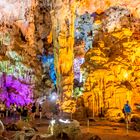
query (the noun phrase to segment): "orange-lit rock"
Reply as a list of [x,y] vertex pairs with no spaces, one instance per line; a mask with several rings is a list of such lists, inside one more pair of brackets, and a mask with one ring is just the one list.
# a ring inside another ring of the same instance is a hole
[[[60,108],[65,112],[73,112],[75,108],[74,102],[71,98],[73,89],[73,56],[74,35],[74,8],[73,6],[75,5],[70,5],[70,8],[68,2],[60,2],[56,3],[55,4],[56,7],[58,3],[59,5],[60,3],[61,7],[60,9],[55,9],[55,11],[52,11],[52,20],[53,26],[52,24],[53,39],[55,50],[59,50],[54,52],[55,54],[55,60],[57,76],[57,86],[59,90],[59,93],[61,97],[60,102]],[[59,16],[62,12],[63,14],[63,16]]]
[[[95,37],[96,39],[93,44],[93,48],[85,55],[86,61],[84,65],[83,63],[83,67],[87,69],[85,70],[89,73],[88,74],[85,84],[85,93],[83,94],[84,102],[85,100],[85,105],[87,105],[89,110],[91,110],[90,115],[92,117],[92,113],[97,114],[105,113],[108,109],[118,108],[121,111],[126,100],[129,100],[133,110],[136,110],[136,106],[134,104],[139,102],[138,99],[139,99],[138,95],[139,89],[139,82],[135,79],[139,80],[139,76],[135,76],[139,72],[135,69],[139,69],[139,66],[136,65],[135,61],[140,59],[138,55],[139,53],[140,48],[138,47],[139,41],[139,39],[136,39],[133,35],[133,33],[134,29],[130,28],[129,29],[121,27],[120,29],[107,34],[103,32],[102,33],[98,33]],[[129,26],[129,24],[133,25],[135,23],[131,22],[130,23],[126,23],[125,27]],[[131,16],[128,20],[132,20]],[[137,100],[135,99],[138,98]]]

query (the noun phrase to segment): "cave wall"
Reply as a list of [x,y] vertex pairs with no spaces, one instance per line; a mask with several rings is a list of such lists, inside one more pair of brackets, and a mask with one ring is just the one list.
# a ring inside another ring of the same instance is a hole
[[[100,1],[94,0],[79,0],[75,1],[71,0],[55,0],[51,1],[47,0],[29,1],[31,0],[19,2],[20,1],[5,1],[0,2],[1,9],[0,16],[0,72],[2,76],[4,72],[8,75],[13,75],[13,77],[27,84],[31,85],[33,91],[34,97],[43,96],[52,92],[52,89],[60,95],[60,103],[63,110],[67,112],[75,112],[76,100],[73,96],[77,95],[84,99],[84,104],[78,103],[79,105],[87,107],[91,116],[94,108],[94,114],[99,114],[101,109],[105,112],[107,109],[114,108],[122,109],[123,105],[128,99],[133,109],[136,109],[135,103],[139,104],[139,66],[140,62],[139,55],[140,51],[139,44],[139,35],[140,29],[139,25],[140,19],[140,4],[139,0],[132,1],[130,0],[104,0]],[[10,12],[7,5],[8,5],[12,8]]]
[[[138,108],[134,105],[139,103],[139,76],[137,75],[139,70],[139,34],[139,11],[140,5],[139,1],[132,2],[128,0],[114,1],[116,0],[111,1],[107,0],[102,1],[98,1],[94,0],[88,1],[80,0],[82,1],[71,1],[75,6],[75,23],[76,21],[75,30],[74,43],[75,41],[74,50],[74,58],[83,58],[84,55],[85,62],[80,66],[83,77],[83,85],[84,91],[79,88],[75,88],[79,83],[74,81],[74,85],[73,89],[76,89],[76,94],[83,93],[84,105],[89,111],[90,116],[94,114],[97,115],[101,113],[105,113],[108,109],[113,108],[117,108],[122,110],[124,104],[128,99],[133,109]],[[79,46],[83,47],[84,44],[84,50],[81,55],[77,55],[80,50],[75,48],[80,48]],[[65,4],[65,9],[70,9],[66,5],[68,1],[63,1],[62,5]],[[56,23],[54,24],[61,27],[64,23]],[[66,84],[69,82],[62,79],[61,80]],[[71,90],[71,94],[73,97],[73,90]],[[79,45],[75,43],[79,41]],[[68,69],[65,66],[64,70]],[[68,18],[71,17],[67,14]],[[62,20],[65,16],[61,17]],[[77,67],[78,63],[74,66]],[[60,53],[60,59],[62,56]],[[89,29],[88,24],[91,28]],[[79,26],[76,24],[81,24]],[[84,24],[84,28],[82,24]],[[79,36],[77,37],[77,33]],[[79,17],[79,19],[76,18]],[[83,41],[84,43],[81,43]]]
[[[7,92],[9,96],[9,101],[11,97],[18,97],[26,96],[25,100],[29,98],[22,92],[22,84],[27,85],[25,89],[28,93],[30,100],[48,93],[44,91],[47,89],[51,89],[52,82],[49,75],[46,79],[47,79],[51,81],[45,85],[45,89],[41,87],[44,85],[42,75],[44,74],[43,65],[41,59],[45,52],[46,56],[53,52],[49,49],[50,45],[47,40],[47,36],[49,36],[51,29],[51,17],[49,11],[50,9],[47,4],[42,1],[34,1],[30,0],[24,1],[4,1],[0,3],[1,7],[0,26],[1,31],[0,40],[0,65],[1,87],[1,97]],[[12,76],[13,82],[17,82],[21,83],[20,85],[21,89],[17,87],[13,87],[12,83],[8,77],[4,83],[3,76],[4,74],[7,77]],[[22,105],[26,103],[23,100]],[[47,90],[49,95],[49,90]],[[29,84],[29,90],[28,88]],[[8,85],[8,90],[7,88]],[[19,104],[21,103],[16,103]]]
[[97,115],[102,113],[103,114],[108,110],[113,108],[122,109],[127,99],[132,107],[133,111],[137,109],[136,104],[139,104],[140,95],[139,94],[139,75],[138,77],[139,69],[139,60],[140,62],[139,53],[139,33],[139,19],[132,14],[130,10],[125,7],[118,6],[114,6],[97,15],[95,19],[94,24],[99,24],[98,32],[95,34],[93,42],[93,48],[88,51],[85,56],[85,62],[83,65],[82,70],[86,70],[87,76],[84,86],[85,91],[84,92],[83,97],[85,101],[85,105],[90,111],[90,116]]
[[[138,26],[139,18],[139,12],[140,4],[138,0],[134,2],[127,0],[114,0],[112,1],[108,0],[98,1],[94,0],[86,1],[83,0],[79,1],[71,1],[63,0],[65,1],[58,0],[53,6],[51,12],[53,24],[53,35],[55,59],[55,66],[56,66],[58,86],[59,92],[62,96],[62,101],[66,100],[70,101],[69,99],[76,94],[80,95],[82,93],[84,94],[82,96],[85,102],[85,105],[89,110],[91,116],[93,112],[93,107],[96,115],[103,111],[103,114],[107,110],[111,108],[115,108],[122,109],[125,102],[129,100],[131,105],[133,109],[136,109],[135,102],[136,97],[139,103],[139,87],[138,76],[136,76],[139,70],[139,46],[138,48],[139,40],[139,24]],[[79,59],[84,59],[84,64],[79,64],[79,60],[75,65],[74,62]],[[81,83],[75,79],[76,75],[80,75],[78,79],[82,78]],[[64,109],[67,105],[71,104],[64,103]],[[81,67],[79,72],[75,68]],[[73,19],[74,21],[74,29],[73,26]],[[69,38],[71,43],[69,45]],[[70,34],[72,38],[70,40]],[[67,60],[67,55],[69,57]],[[73,66],[74,68],[70,70]],[[63,14],[63,16],[59,16]],[[134,42],[136,43],[134,46]]]
[[20,4],[19,1],[7,1],[5,0],[0,2],[1,9],[0,20],[0,35],[1,33],[0,40],[0,93],[1,101],[5,102],[5,103],[8,107],[11,103],[15,103],[19,105],[23,105],[32,102],[33,94],[33,85],[35,81],[35,77],[33,68],[30,67],[28,63],[26,63],[30,58],[34,56],[35,55],[27,52],[28,43],[23,41],[25,41],[25,31],[27,23],[27,20],[25,20],[25,16],[26,10],[27,9],[32,7],[31,1],[27,0],[26,2],[23,1],[22,0]]

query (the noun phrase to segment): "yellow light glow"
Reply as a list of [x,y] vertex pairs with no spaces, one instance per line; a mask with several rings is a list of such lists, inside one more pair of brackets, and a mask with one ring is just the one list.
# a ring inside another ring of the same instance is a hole
[[128,77],[128,73],[126,71],[124,74],[124,78],[127,79]]

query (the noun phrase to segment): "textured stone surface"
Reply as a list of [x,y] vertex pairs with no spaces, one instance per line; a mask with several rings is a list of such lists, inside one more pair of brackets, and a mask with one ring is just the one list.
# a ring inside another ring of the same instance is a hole
[[[87,73],[86,78],[84,85],[84,92],[83,96],[85,106],[88,108],[88,112],[89,116],[92,116],[93,112],[98,115],[106,113],[108,109],[115,108],[122,110],[124,103],[129,100],[133,110],[137,108],[134,103],[138,102],[139,96],[137,93],[139,92],[139,82],[137,81],[139,78],[138,74],[139,68],[138,64],[140,59],[138,54],[139,50],[139,38],[135,37],[137,28],[139,29],[137,22],[132,22],[139,20],[132,16],[127,16],[130,14],[128,10],[124,8],[117,7],[113,7],[106,10],[104,14],[99,14],[97,18],[95,18],[95,22],[100,19],[100,26],[102,27],[94,37],[93,44],[93,48],[88,51],[85,55],[85,62],[82,66],[83,70]],[[113,28],[112,24],[116,23],[117,21],[120,25],[116,28]],[[108,28],[112,27],[112,29]],[[137,51],[136,53],[135,48]],[[114,10],[114,12],[111,11]],[[94,112],[93,110],[94,107]]]
[[[11,67],[8,69],[14,69],[15,73],[14,74],[17,79],[21,77],[22,77],[22,81],[27,82],[29,83],[27,84],[33,84],[35,90],[34,92],[35,98],[42,95],[42,89],[45,93],[45,90],[52,87],[48,84],[44,85],[46,86],[43,86],[47,88],[45,89],[40,86],[42,83],[42,73],[43,75],[42,65],[41,61],[38,58],[38,56],[43,54],[43,48],[48,49],[47,42],[47,37],[49,34],[51,30],[52,25],[51,20],[51,16],[49,12],[49,8],[47,4],[42,0],[37,3],[27,0],[26,2],[22,1],[19,3],[18,1],[12,2],[12,1],[8,4],[11,9],[10,8],[11,11],[7,11],[6,9],[6,5],[3,6],[3,10],[4,8],[7,15],[10,12],[13,19],[10,19],[10,14],[6,17],[6,21],[3,21],[0,25],[0,38],[1,42],[0,53],[0,60],[4,61],[6,59],[6,63]],[[5,66],[1,71],[1,72],[5,72],[9,74],[9,73],[13,75],[12,70],[8,70]],[[17,55],[17,56],[22,58],[20,60],[15,57],[12,58],[9,54],[10,52],[14,53],[14,51]],[[28,71],[24,72],[20,69],[21,70],[18,69],[19,65],[23,65],[27,70]],[[5,0],[2,2],[0,2],[0,5],[7,3]],[[15,12],[12,12],[13,8],[16,8]],[[46,76],[48,80],[51,78]],[[16,64],[20,61],[21,64]],[[20,12],[17,11],[21,8]],[[21,14],[17,16],[16,15],[16,14]],[[3,12],[0,14],[4,14]],[[10,22],[8,21],[11,20]]]
[[[80,139],[81,137],[81,132],[79,122],[75,120],[73,120],[69,122],[64,122],[56,121],[53,127],[51,124],[50,124],[48,132],[50,133],[52,130],[53,135],[57,138],[55,139],[60,139],[61,137],[61,133],[62,135],[62,139],[75,140]],[[65,121],[67,120],[62,120]]]
[[124,115],[121,109],[111,109],[107,110],[105,117],[109,120],[112,121],[116,121],[117,122],[124,118]]

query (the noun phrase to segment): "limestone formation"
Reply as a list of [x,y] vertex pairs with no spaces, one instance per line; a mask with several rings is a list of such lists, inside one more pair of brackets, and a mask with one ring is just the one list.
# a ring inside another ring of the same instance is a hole
[[[93,43],[93,48],[86,53],[85,58],[85,62],[82,67],[85,68],[88,74],[85,84],[85,92],[83,96],[85,103],[89,109],[94,110],[95,114],[105,113],[108,109],[115,108],[122,110],[124,104],[128,99],[131,104],[133,109],[136,109],[134,103],[137,101],[133,98],[138,94],[139,90],[139,82],[137,82],[138,77],[137,72],[139,69],[138,62],[139,64],[139,57],[138,53],[139,47],[138,48],[139,39],[135,37],[135,28],[139,28],[139,25],[131,21],[138,19],[128,16],[129,12],[124,10],[127,15],[120,15],[120,22],[119,20],[120,27],[109,31],[103,29],[108,28],[110,27],[108,25],[114,24],[111,21],[116,22],[116,19],[113,20],[115,12],[114,12],[108,16],[113,17],[109,21],[108,18],[102,18],[103,22],[102,26],[103,30],[99,31],[95,36]],[[118,14],[119,8],[116,7],[115,9]],[[125,20],[130,22],[121,22]],[[107,14],[108,13],[111,9],[107,10]],[[91,97],[91,100],[88,99]],[[134,28],[134,24],[136,24],[135,26]]]
[[56,139],[62,139],[60,138],[70,140],[75,140],[80,139],[82,134],[81,133],[79,122],[75,120],[70,120],[72,121],[68,120],[64,120],[58,119],[60,120],[52,120],[55,122],[51,124],[50,123],[48,133],[50,133],[55,136]]
[[[3,21],[0,25],[0,37],[1,42],[0,53],[0,60],[5,61],[6,65],[10,65],[10,68],[6,68],[8,67],[3,65],[2,61],[0,68],[2,73],[4,72],[7,74],[13,74],[14,70],[15,71],[14,76],[18,79],[19,79],[23,82],[30,84],[34,87],[35,91],[34,92],[35,96],[34,97],[42,96],[42,92],[43,88],[40,92],[40,85],[42,80],[42,76],[41,75],[43,74],[42,65],[40,59],[38,59],[38,56],[43,54],[43,48],[48,49],[47,41],[47,37],[49,34],[51,30],[52,23],[51,22],[51,17],[49,11],[50,10],[46,3],[43,2],[45,1],[40,1],[37,3],[32,3],[29,7],[29,1],[27,1],[22,3],[27,5],[22,7],[22,18],[18,17],[13,17],[13,19],[9,22],[10,19],[7,19],[7,21]],[[15,5],[12,3],[15,8],[17,6],[18,2],[16,2]],[[47,77],[48,81],[51,77]],[[51,88],[48,84],[47,87]]]
[[[14,75],[13,77],[28,85],[31,85],[34,92],[34,99],[48,95],[53,91],[57,92],[60,98],[59,97],[61,111],[73,113],[76,111],[77,115],[85,113],[80,110],[86,110],[87,114],[86,116],[103,115],[111,109],[117,108],[117,109],[121,110],[126,100],[129,100],[133,110],[137,108],[136,104],[139,104],[140,80],[140,57],[140,38],[139,34],[140,30],[139,8],[140,4],[138,0],[133,1],[129,0],[104,0],[100,1],[94,0],[80,0],[75,1],[63,0],[41,0],[29,2],[29,0],[20,2],[16,1],[9,1],[9,6],[12,10],[10,14],[7,10],[7,1],[0,2],[0,20],[0,76],[4,73],[8,75]],[[50,71],[52,71],[48,65],[51,59],[47,60],[46,56],[53,56],[53,60],[52,64],[53,70],[53,75],[50,76]],[[80,102],[77,95],[84,99],[84,103],[78,103]],[[3,84],[0,88],[0,92],[2,92],[4,87]],[[76,99],[79,106],[76,108]],[[44,65],[42,61],[47,61]],[[80,61],[81,58],[82,62],[74,62],[76,61]]]
[[[73,68],[72,70],[73,64],[73,55],[74,35],[74,16],[73,16],[75,8],[73,2],[72,5],[68,2],[56,1],[56,3],[55,2],[54,7],[60,7],[59,9],[55,8],[55,9],[51,11],[52,21],[53,25],[52,26],[53,38],[54,46],[55,62],[57,77],[57,84],[58,92],[60,95],[60,108],[65,112],[67,112],[69,107],[71,108],[75,106],[71,106],[69,105],[73,105],[74,100],[72,100],[73,82]],[[62,13],[64,13],[64,15],[62,16],[58,16]],[[70,15],[68,18],[67,15]],[[74,109],[69,109],[72,110]]]

